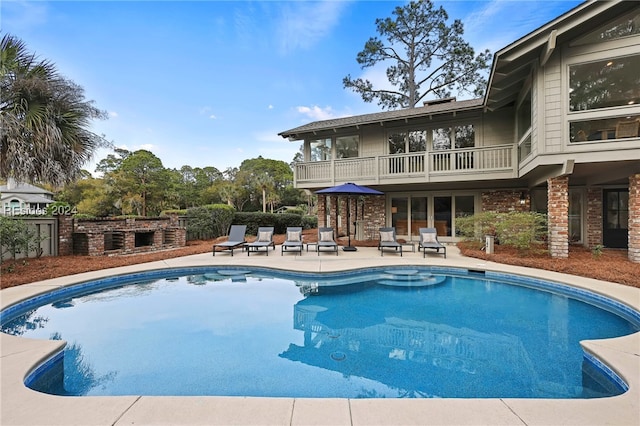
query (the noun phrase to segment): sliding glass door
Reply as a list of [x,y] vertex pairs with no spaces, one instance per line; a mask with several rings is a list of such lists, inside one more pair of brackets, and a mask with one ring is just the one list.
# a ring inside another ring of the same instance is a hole
[[395,227],[397,236],[408,239],[417,239],[420,228],[429,227],[436,228],[438,236],[445,237],[455,237],[455,218],[474,214],[476,195],[439,195],[417,194],[402,196],[392,196],[390,206],[390,225]]

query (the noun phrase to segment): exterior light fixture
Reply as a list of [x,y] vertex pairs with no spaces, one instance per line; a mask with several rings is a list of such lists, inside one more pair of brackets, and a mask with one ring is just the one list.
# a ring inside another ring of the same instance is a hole
[[520,200],[519,198],[520,205],[525,205],[526,203],[526,196],[524,191],[523,190],[520,194]]

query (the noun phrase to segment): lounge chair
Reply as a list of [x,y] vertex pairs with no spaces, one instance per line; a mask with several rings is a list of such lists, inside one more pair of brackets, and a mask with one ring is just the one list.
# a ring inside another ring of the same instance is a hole
[[272,247],[275,251],[275,244],[273,240],[274,231],[274,227],[259,227],[256,240],[252,243],[248,243],[244,246],[246,247],[248,256],[250,255],[251,251],[258,252],[261,248],[265,249],[267,256],[269,251],[269,247]]
[[321,249],[330,249],[334,251],[338,256],[338,245],[335,240],[335,236],[334,229],[330,227],[318,227],[318,239],[316,249],[319,256]]
[[302,227],[287,227],[286,231],[285,240],[281,246],[281,255],[283,255],[285,251],[296,251],[302,253],[303,246],[303,242]]
[[231,225],[231,227],[228,236],[228,240],[223,242],[219,243],[213,245],[213,256],[215,256],[216,248],[219,247],[223,250],[230,250],[233,257],[233,250],[240,247],[244,247],[246,243],[245,235],[246,231],[246,225]]
[[418,247],[418,251],[423,250],[423,257],[427,256],[426,255],[426,249],[435,249],[439,255],[441,248],[443,251],[444,258],[446,258],[446,246],[443,245],[438,241],[436,228],[419,228],[419,235],[420,237]]
[[380,237],[378,247],[378,249],[381,253],[381,257],[386,249],[393,248],[397,253],[398,249],[402,258],[402,245],[397,241],[395,227],[384,227],[379,230]]

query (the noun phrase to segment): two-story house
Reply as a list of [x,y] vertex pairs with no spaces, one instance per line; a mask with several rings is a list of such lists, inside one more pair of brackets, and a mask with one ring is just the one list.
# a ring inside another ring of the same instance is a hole
[[[399,236],[414,239],[420,226],[437,227],[440,240],[456,242],[456,217],[483,211],[533,210],[548,213],[550,253],[555,257],[567,257],[569,244],[628,249],[630,260],[640,263],[640,3],[630,1],[588,1],[495,53],[485,98],[468,100],[445,99],[427,102],[420,107],[313,122],[279,134],[292,141],[304,141],[304,161],[295,164],[295,187],[312,191],[351,181],[384,192],[384,197],[362,197],[354,207],[360,209],[351,213],[372,229],[381,226],[395,226]],[[318,196],[319,225],[337,226],[335,211],[346,218],[346,205],[336,197]]]

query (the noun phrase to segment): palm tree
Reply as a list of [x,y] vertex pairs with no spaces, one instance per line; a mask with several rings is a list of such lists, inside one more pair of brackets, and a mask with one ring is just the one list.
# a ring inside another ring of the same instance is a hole
[[262,190],[262,197],[263,213],[266,213],[267,196],[266,195],[267,190],[273,187],[274,183],[274,179],[267,173],[265,173],[255,177],[255,182],[258,187]]
[[46,60],[38,60],[35,55],[28,52],[24,43],[16,37],[5,34],[0,43],[0,119],[3,131],[0,137],[0,178],[13,177],[17,180],[61,185],[73,180],[98,147],[108,145],[103,138],[87,130],[92,119],[105,119],[107,114],[93,106],[93,102],[85,100],[83,90],[80,86],[60,76],[53,63]]

